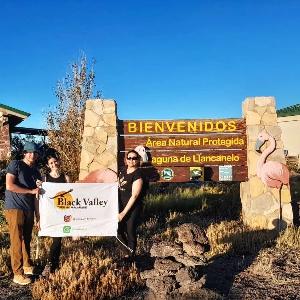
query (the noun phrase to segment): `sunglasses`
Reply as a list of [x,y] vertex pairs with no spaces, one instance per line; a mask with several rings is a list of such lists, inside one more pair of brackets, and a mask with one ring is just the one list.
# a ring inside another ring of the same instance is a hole
[[127,157],[127,160],[134,160],[134,161],[138,160],[138,157],[134,156],[136,157]]

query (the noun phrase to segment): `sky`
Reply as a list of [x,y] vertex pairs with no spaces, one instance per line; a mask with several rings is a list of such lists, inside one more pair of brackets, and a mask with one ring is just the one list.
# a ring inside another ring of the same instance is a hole
[[90,62],[95,58],[96,90],[101,90],[104,98],[116,100],[118,107],[118,118],[122,120],[137,119],[211,119],[242,117],[242,103],[247,96],[275,96],[277,109],[300,103],[300,1],[276,0],[265,1],[211,0],[204,1],[174,0],[63,0],[40,1],[26,0],[0,0],[0,103],[28,112],[32,115],[19,125],[26,127],[45,128],[45,111],[54,107],[57,102],[54,92],[57,81],[62,80],[70,69],[70,64],[78,59],[83,51]]

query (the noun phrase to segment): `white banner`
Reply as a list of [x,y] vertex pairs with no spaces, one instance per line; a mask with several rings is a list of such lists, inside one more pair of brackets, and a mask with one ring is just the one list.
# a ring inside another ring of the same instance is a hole
[[39,233],[40,236],[62,237],[69,236],[116,236],[118,224],[118,188],[117,183],[54,183],[46,182],[42,184],[43,193],[40,197],[39,203],[40,217],[40,223],[41,229]]

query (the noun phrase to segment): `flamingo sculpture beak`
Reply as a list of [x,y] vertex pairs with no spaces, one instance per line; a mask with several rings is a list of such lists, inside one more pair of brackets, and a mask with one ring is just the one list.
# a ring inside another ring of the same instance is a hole
[[258,139],[257,139],[255,147],[255,149],[258,153],[262,153],[260,149],[264,143],[266,141],[262,141]]

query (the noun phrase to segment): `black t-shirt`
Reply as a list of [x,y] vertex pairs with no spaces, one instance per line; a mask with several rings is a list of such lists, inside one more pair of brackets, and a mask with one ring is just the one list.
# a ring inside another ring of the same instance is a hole
[[[125,206],[129,200],[132,194],[132,186],[133,182],[141,178],[143,179],[142,173],[140,169],[139,168],[134,171],[134,172],[127,174],[127,168],[125,167],[119,171],[119,202],[120,206]],[[136,200],[134,206],[142,204],[141,203],[141,201],[142,191]]]
[[[23,160],[14,160],[10,162],[7,168],[7,173],[14,175],[16,177],[15,184],[21,187],[25,188],[32,189],[36,188],[36,180],[41,178],[40,172],[38,170],[35,166],[30,166],[26,164]],[[29,194],[25,194],[13,192],[6,190],[5,193],[5,204],[4,209],[9,209],[34,210],[34,201],[35,195]]]
[[46,174],[44,181],[46,182],[61,183],[66,183],[66,178],[64,173],[62,174],[58,177],[57,178],[53,177],[49,174]]

